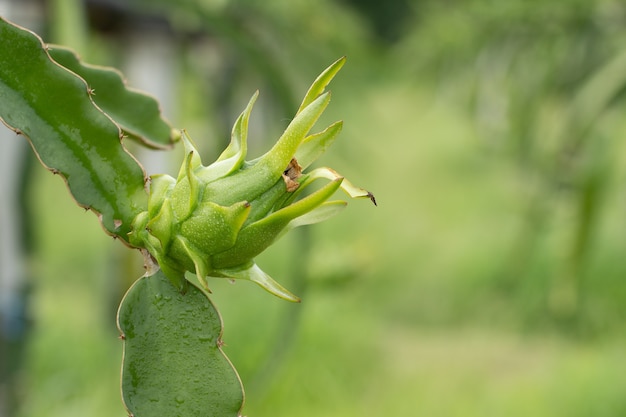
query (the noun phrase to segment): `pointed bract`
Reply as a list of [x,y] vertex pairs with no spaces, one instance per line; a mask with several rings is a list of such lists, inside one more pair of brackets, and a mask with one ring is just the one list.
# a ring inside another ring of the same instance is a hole
[[247,107],[237,120],[232,131],[230,144],[222,153],[216,161],[212,164],[199,170],[198,174],[204,181],[209,182],[221,177],[224,177],[241,168],[245,160],[247,153],[247,145],[248,125],[251,112],[254,104],[258,96],[258,90],[250,100]]
[[321,132],[306,137],[298,149],[295,156],[303,170],[307,168],[323,154],[327,151],[343,128],[343,121],[337,121]]
[[251,266],[241,269],[222,269],[218,271],[221,276],[236,279],[248,280],[256,283],[269,292],[282,299],[293,302],[301,302],[300,298],[294,295],[278,283],[258,267],[254,262]]
[[333,63],[317,77],[307,92],[296,114],[298,114],[306,107],[321,94],[325,91],[325,89],[346,62],[346,57],[344,56]]
[[325,93],[316,99],[299,113],[288,126],[283,134],[269,152],[262,157],[257,164],[261,167],[265,167],[271,170],[272,174],[280,173],[289,163],[296,153],[297,149],[330,102],[330,93]]

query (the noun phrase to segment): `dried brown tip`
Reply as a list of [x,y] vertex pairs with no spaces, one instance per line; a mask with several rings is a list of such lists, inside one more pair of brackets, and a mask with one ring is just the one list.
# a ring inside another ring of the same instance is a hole
[[288,192],[293,192],[299,187],[299,183],[294,180],[298,179],[301,176],[302,168],[297,162],[296,158],[292,158],[288,166],[283,173],[282,177],[285,182],[286,186]]

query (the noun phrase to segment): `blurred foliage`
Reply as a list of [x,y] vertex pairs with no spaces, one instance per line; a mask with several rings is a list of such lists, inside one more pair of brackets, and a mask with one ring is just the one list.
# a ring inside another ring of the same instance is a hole
[[405,0],[391,0],[387,1],[367,0],[343,0],[343,3],[349,5],[366,20],[371,31],[382,41],[386,43],[392,43],[400,39],[404,33],[407,22],[411,17],[409,1]]
[[[391,414],[457,416],[617,416],[626,414],[624,340],[626,285],[624,192],[626,155],[622,64],[626,33],[626,8],[621,2],[606,0],[499,1],[475,0],[413,0],[399,22],[382,12],[371,13],[361,2],[319,1],[157,1],[134,8],[134,17],[155,16],[167,22],[177,44],[180,95],[171,121],[190,130],[208,160],[221,148],[229,127],[255,88],[273,113],[252,115],[251,152],[264,148],[255,126],[267,132],[280,132],[295,109],[280,89],[299,95],[319,70],[343,54],[349,60],[333,87],[332,116],[344,118],[345,129],[322,165],[348,167],[341,172],[372,189],[380,206],[375,210],[354,205],[351,212],[311,231],[311,258],[301,264],[308,288],[301,306],[285,305],[249,285],[215,282],[213,298],[224,317],[226,352],[239,370],[247,390],[247,416],[382,416]],[[116,386],[120,347],[115,342],[112,308],[102,306],[102,295],[112,291],[99,252],[110,246],[93,219],[86,216],[70,236],[67,212],[82,218],[77,207],[55,201],[65,190],[50,177],[41,178],[32,205],[47,207],[37,217],[41,254],[36,294],[38,330],[33,338],[24,389],[34,400],[26,403],[22,416],[114,415],[123,413]],[[299,245],[288,236],[261,260],[271,275],[298,278],[286,259],[300,259]],[[91,34],[101,63],[120,65],[124,30]],[[398,38],[384,43],[365,16],[374,16]],[[280,332],[288,319],[301,323],[289,335]],[[96,356],[88,360],[84,345]]]
[[[492,158],[506,158],[515,166],[528,194],[517,241],[513,244],[509,262],[505,262],[492,285],[522,303],[534,307],[521,314],[527,318],[550,317],[571,330],[598,326],[591,312],[597,310],[596,297],[600,297],[609,310],[620,310],[621,298],[604,293],[602,284],[596,286],[598,271],[588,263],[593,258],[607,252],[598,236],[602,221],[612,210],[608,206],[618,190],[610,185],[619,173],[617,154],[622,145],[616,140],[623,126],[614,120],[623,103],[619,101],[626,85],[625,38],[626,8],[620,2],[570,0],[563,2],[510,1],[504,3],[479,0],[466,2],[420,2],[416,29],[395,52],[397,59],[405,59],[408,54],[416,56],[404,73],[429,77],[454,103],[463,103],[470,109],[481,148]],[[539,283],[533,284],[535,296],[529,295],[525,286],[539,278]],[[562,213],[568,217],[567,227],[562,225]],[[556,238],[558,243],[545,243]]]

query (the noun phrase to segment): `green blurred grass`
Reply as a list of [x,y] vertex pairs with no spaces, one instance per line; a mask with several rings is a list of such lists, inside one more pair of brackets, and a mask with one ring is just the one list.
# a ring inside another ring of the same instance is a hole
[[[545,299],[558,250],[572,223],[564,212],[546,233],[538,258],[532,260],[522,283],[509,266],[530,189],[510,162],[483,147],[464,111],[437,97],[430,89],[392,77],[366,86],[351,80],[349,74],[335,83],[330,113],[345,120],[346,128],[331,153],[321,161],[374,192],[380,205],[375,208],[366,201],[353,201],[342,215],[312,229],[312,257],[300,266],[312,277],[302,305],[288,305],[247,282],[215,281],[213,298],[224,317],[226,351],[240,372],[248,393],[245,414],[251,416],[342,416],[432,415],[441,416],[626,416],[626,361],[624,357],[623,310],[616,307],[625,298],[621,255],[625,242],[619,205],[603,217],[591,267],[584,321],[592,331],[573,334],[550,323],[546,316]],[[122,289],[114,268],[122,263],[124,247],[103,234],[94,215],[74,206],[61,180],[39,169],[32,202],[38,209],[36,223],[39,253],[32,266],[37,275],[33,306],[34,325],[21,384],[24,402],[20,417],[101,416],[124,415],[118,387],[121,346],[115,327],[115,311]],[[288,236],[260,258],[259,264],[287,287],[293,282],[290,260],[298,258],[296,237]],[[300,308],[300,322],[287,349],[269,373],[258,374],[272,349],[290,341],[279,339],[281,326]],[[143,271],[135,264],[129,272],[138,277]],[[514,282],[514,292],[501,282]]]

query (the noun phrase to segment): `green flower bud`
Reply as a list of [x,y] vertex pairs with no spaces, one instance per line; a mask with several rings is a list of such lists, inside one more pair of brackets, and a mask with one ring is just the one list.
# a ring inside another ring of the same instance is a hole
[[[130,237],[130,243],[147,250],[170,280],[183,291],[185,285],[184,272],[193,271],[208,289],[206,277],[222,277],[254,281],[270,292],[286,300],[300,300],[262,271],[254,262],[254,258],[262,252],[287,231],[299,226],[320,222],[336,214],[347,204],[343,201],[328,201],[340,187],[352,197],[367,197],[376,203],[371,193],[354,186],[330,168],[319,168],[307,173],[303,171],[330,146],[341,130],[342,122],[337,122],[321,132],[309,135],[311,129],[329,103],[331,93],[324,93],[325,87],[345,62],[343,57],[321,74],[309,90],[297,114],[272,149],[256,160],[246,162],[248,121],[258,92],[253,97],[234,125],[230,144],[213,164],[204,167],[196,149],[185,131],[182,135],[186,155],[176,180],[168,175],[153,175],[147,211],[136,217]],[[303,192],[315,179],[327,179],[328,183],[304,197]]]

